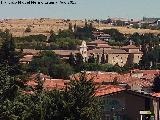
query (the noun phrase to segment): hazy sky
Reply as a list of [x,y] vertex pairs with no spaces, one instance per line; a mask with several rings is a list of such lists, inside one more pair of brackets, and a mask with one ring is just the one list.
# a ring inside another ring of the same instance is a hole
[[[107,16],[114,17],[137,18],[142,18],[143,16],[150,17],[160,17],[160,0],[72,0],[78,3],[75,5],[59,5],[61,4],[55,5],[10,5],[6,4],[0,5],[0,18],[40,18],[44,17],[53,18],[59,18],[80,19],[105,19],[109,17]],[[59,0],[39,0],[40,1],[61,1]],[[70,0],[60,0],[62,1],[68,1]],[[30,1],[28,0],[20,0],[23,1]],[[12,1],[10,0],[5,0],[8,1]],[[35,0],[35,1],[39,1],[37,0]],[[12,0],[15,1],[17,0]]]

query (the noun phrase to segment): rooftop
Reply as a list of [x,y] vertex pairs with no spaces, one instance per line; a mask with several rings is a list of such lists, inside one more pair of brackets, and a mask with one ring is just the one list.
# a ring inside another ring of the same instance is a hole
[[95,95],[97,96],[101,96],[115,93],[122,91],[126,90],[125,89],[125,88],[119,86],[111,85],[105,85],[103,86],[102,86],[96,90]]
[[156,93],[151,93],[151,96],[156,97],[160,97],[160,92]]
[[138,49],[140,48],[134,45],[129,45],[121,47],[123,49]]
[[[118,49],[104,49],[104,53],[107,54],[128,54],[128,52],[124,51],[126,50]],[[103,53],[103,49],[95,49],[87,51],[90,53],[96,53],[94,54]]]
[[68,56],[72,53],[75,54],[80,52],[77,50],[52,50],[56,53],[55,54],[62,56]]
[[95,47],[100,48],[111,48],[113,47],[107,44],[99,44]]
[[33,55],[25,55],[24,57],[20,59],[20,62],[28,62],[32,61]]
[[86,44],[107,44],[105,41],[101,40],[95,40],[93,41],[92,41]]
[[33,55],[37,55],[40,51],[41,50],[29,49],[23,49],[23,53],[29,55],[27,54]]
[[[44,81],[44,85],[43,86],[45,90],[59,89],[63,89],[69,81],[68,80],[58,79],[45,79]],[[31,86],[34,88],[37,84],[35,80],[30,80],[32,81],[28,81],[26,84],[26,85]]]

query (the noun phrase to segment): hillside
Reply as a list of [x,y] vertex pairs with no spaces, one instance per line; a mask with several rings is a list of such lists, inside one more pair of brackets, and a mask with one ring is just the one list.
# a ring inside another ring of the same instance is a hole
[[[84,26],[85,22],[86,21],[80,20],[73,20],[55,19],[43,18],[41,19],[10,19],[0,20],[0,28],[1,30],[5,30],[6,28],[10,30],[14,37],[15,36],[25,36],[29,35],[42,34],[46,35],[49,34],[50,30],[53,30],[54,32],[58,32],[60,28],[61,30],[65,29],[68,29],[69,23],[72,23],[72,25],[76,24],[78,26]],[[120,27],[112,26],[104,24],[98,24],[95,22],[93,22],[94,27],[98,28],[99,29],[108,29],[113,28],[117,29],[121,32],[125,34],[134,34],[132,33],[137,32],[141,34],[145,33],[149,33],[160,34],[160,31],[158,30],[140,29],[136,29],[124,27]],[[31,31],[30,33],[26,33],[24,32],[25,30],[29,25],[31,29]]]

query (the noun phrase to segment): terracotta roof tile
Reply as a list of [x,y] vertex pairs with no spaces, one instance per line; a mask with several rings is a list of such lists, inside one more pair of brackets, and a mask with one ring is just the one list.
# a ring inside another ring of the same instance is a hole
[[151,96],[156,97],[160,97],[160,92],[156,93],[151,93]]
[[102,40],[95,40],[88,43],[89,44],[106,44],[106,42]]
[[[44,86],[43,86],[45,90],[51,90],[56,88],[57,89],[63,89],[69,81],[68,80],[58,79],[48,79],[44,80]],[[37,84],[35,81],[36,80],[32,80],[30,81],[29,81],[25,84],[29,86],[35,87]]]
[[[124,51],[126,50],[118,49],[104,49],[104,53],[107,54],[128,54],[128,52]],[[103,49],[92,49],[94,50],[89,50],[88,53],[93,53],[97,54],[101,53],[102,54],[103,53]]]
[[21,60],[20,58],[20,62],[28,62],[32,61],[33,55],[25,55]]
[[106,86],[102,86],[96,90],[95,95],[97,96],[101,96],[110,94],[118,92],[123,91],[126,89],[124,88],[119,86],[111,85],[104,85]]
[[107,44],[99,44],[95,47],[100,48],[111,48],[113,47]]
[[[118,83],[122,83],[127,84],[132,87],[134,86],[145,87],[151,87],[153,84],[153,78],[152,80],[148,79],[142,79],[134,77],[131,76],[130,73],[124,74],[121,75],[117,73],[107,72],[94,72],[90,71],[92,72],[87,72],[87,76],[86,74],[87,79],[91,79],[92,78],[94,82],[99,84],[104,83],[110,83],[115,81],[113,80],[117,80]],[[78,74],[76,74],[76,79],[78,79]]]
[[41,50],[29,49],[23,49],[23,53],[29,55],[27,54],[33,55],[37,55],[40,51]]
[[33,94],[35,92],[31,91],[22,91],[23,94]]
[[62,56],[68,56],[72,53],[75,54],[80,52],[77,50],[52,50],[56,53],[55,54]]
[[155,75],[160,74],[160,70],[140,70],[142,71],[144,75],[150,74],[154,75],[153,74]]
[[121,47],[123,49],[138,49],[140,48],[134,45],[129,45]]

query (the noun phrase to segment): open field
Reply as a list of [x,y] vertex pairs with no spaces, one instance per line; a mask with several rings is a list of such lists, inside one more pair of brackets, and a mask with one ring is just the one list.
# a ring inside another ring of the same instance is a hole
[[99,29],[109,29],[113,28],[119,30],[121,33],[126,34],[132,34],[136,32],[140,34],[148,33],[159,34],[160,34],[160,30],[156,30],[144,29],[138,29],[123,27],[111,26],[108,26],[104,27],[99,27]]
[[[55,32],[55,33],[59,31],[59,29],[64,30],[64,29],[68,29],[69,23],[72,23],[72,25],[76,24],[78,26],[84,26],[85,22],[86,21],[80,20],[73,20],[55,19],[44,18],[42,19],[10,19],[0,20],[0,28],[1,30],[5,30],[6,28],[10,30],[14,37],[15,36],[25,36],[30,35],[41,34],[48,35],[51,29],[52,30]],[[132,33],[137,32],[141,34],[145,33],[149,33],[160,34],[160,30],[156,30],[142,29],[136,29],[124,27],[119,27],[103,24],[99,24],[95,22],[93,22],[93,26],[100,29],[108,29],[113,28],[117,29],[121,32],[127,34],[134,34]],[[24,32],[25,30],[29,25],[32,31],[30,33],[26,33]]]

